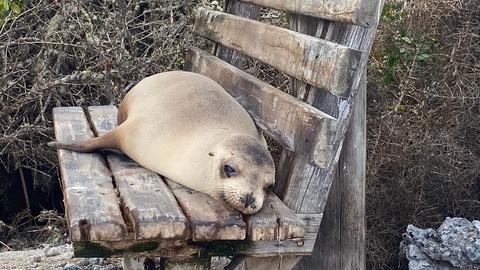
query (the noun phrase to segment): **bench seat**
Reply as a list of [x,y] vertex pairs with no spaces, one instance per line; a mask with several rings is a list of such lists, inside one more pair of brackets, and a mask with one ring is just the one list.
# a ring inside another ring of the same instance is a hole
[[[251,216],[243,216],[226,208],[207,195],[191,190],[142,167],[121,153],[110,151],[103,151],[96,153],[80,153],[59,149],[58,154],[59,158],[66,215],[70,237],[74,247],[75,257],[121,256],[125,254],[152,255],[164,257],[179,257],[225,255],[271,256],[286,255],[309,255],[312,251],[322,214],[294,214],[275,194],[268,197],[261,211]],[[111,106],[94,106],[85,111],[79,107],[58,107],[53,110],[56,140],[60,141],[83,140],[104,134],[116,126],[117,107]]]

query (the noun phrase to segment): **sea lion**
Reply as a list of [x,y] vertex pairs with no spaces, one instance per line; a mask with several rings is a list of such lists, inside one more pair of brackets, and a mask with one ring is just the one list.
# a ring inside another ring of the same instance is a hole
[[81,152],[90,152],[104,148],[112,148],[120,150],[144,167],[192,189],[205,193],[222,202],[228,207],[235,209],[245,214],[253,214],[261,208],[264,201],[273,188],[275,171],[273,159],[268,151],[265,139],[245,109],[241,106],[216,82],[202,75],[189,72],[175,71],[157,74],[143,79],[129,91],[120,105],[118,115],[118,126],[104,135],[82,142],[54,142],[49,145]]

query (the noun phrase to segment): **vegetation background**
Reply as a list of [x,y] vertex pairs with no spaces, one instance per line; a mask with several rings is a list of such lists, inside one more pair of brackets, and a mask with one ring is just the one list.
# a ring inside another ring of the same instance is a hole
[[[90,0],[81,1],[41,0],[0,0],[0,233],[1,249],[18,249],[47,241],[54,243],[65,241],[61,215],[62,209],[55,152],[44,144],[53,138],[51,111],[54,106],[117,104],[133,85],[147,75],[165,71],[182,69],[185,51],[190,45],[209,49],[209,42],[192,35],[192,11],[198,4],[221,10],[223,3],[211,0],[160,0],[156,1]],[[402,234],[409,223],[424,227],[436,227],[448,216],[460,216],[472,220],[480,216],[480,8],[478,0],[387,0],[369,64],[368,105],[367,251],[369,269],[391,269],[404,268],[398,248]],[[249,61],[247,71],[282,89],[286,89],[289,78],[269,67],[254,61]],[[288,14],[262,9],[261,20],[288,28]],[[27,186],[28,206],[22,189],[22,181]]]

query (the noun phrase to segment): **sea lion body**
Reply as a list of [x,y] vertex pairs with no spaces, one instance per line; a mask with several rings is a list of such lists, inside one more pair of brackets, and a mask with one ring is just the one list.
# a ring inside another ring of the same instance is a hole
[[101,148],[114,148],[119,149],[141,165],[185,186],[208,194],[224,202],[230,207],[247,214],[253,213],[259,210],[274,181],[274,163],[268,151],[264,137],[256,127],[248,113],[216,82],[204,76],[195,73],[177,71],[157,74],[143,79],[126,95],[119,108],[118,119],[118,126],[105,135],[81,144],[75,143],[65,144],[59,143],[58,147],[82,151],[91,151]]

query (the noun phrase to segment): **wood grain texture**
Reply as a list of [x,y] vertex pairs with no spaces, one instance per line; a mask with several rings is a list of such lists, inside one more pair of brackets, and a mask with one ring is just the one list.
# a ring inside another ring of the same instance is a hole
[[362,270],[366,268],[366,243],[365,238],[366,222],[365,220],[366,212],[365,192],[366,182],[366,105],[367,83],[366,72],[365,70],[361,83],[357,97],[357,101],[347,133],[345,138],[342,152],[339,162],[339,170],[340,193],[334,193],[333,196],[340,194],[341,202],[334,207],[340,208],[341,249],[340,253],[342,265],[342,269]]
[[324,212],[324,218],[318,233],[313,255],[305,258],[299,263],[296,269],[312,269],[312,267],[320,266],[325,269],[340,270],[346,269],[359,270],[365,269],[366,265],[365,242],[365,181],[366,159],[366,73],[364,73],[365,80],[363,80],[357,96],[357,102],[345,140],[339,163],[335,172],[327,203]]
[[[127,230],[119,208],[118,199],[115,194],[110,173],[102,156],[98,154],[79,153],[59,148],[58,154],[63,185],[64,201],[69,232],[71,241],[119,241],[125,239]],[[53,109],[55,136],[58,141],[81,141],[86,140],[94,136],[81,107],[58,107]]]
[[[174,196],[164,182],[161,176],[153,172],[142,167],[123,154],[108,152],[106,156],[107,161],[111,169],[119,193],[122,209],[134,234],[134,239],[138,240],[159,239],[186,239],[188,236],[188,221],[178,205]],[[117,126],[117,108],[113,106],[96,106],[87,108],[92,125],[96,134],[100,136]]]
[[236,255],[234,254],[256,257],[286,256],[291,255],[310,255],[313,249],[318,231],[323,215],[321,214],[296,214],[296,216],[302,220],[305,225],[305,232],[303,240],[297,241],[287,240],[283,241],[279,240],[250,242],[248,245],[243,247],[240,246],[231,254]]
[[278,240],[295,239],[300,241],[304,238],[305,230],[305,223],[300,219],[289,209],[282,202],[276,195],[272,194],[266,199],[262,208],[259,212],[253,215],[246,217],[246,221],[248,226],[248,238],[253,241],[271,241]]
[[[255,19],[259,16],[260,7],[255,5],[236,0],[225,0],[224,11],[231,14],[235,14],[242,17],[251,19]],[[221,45],[217,43],[215,55],[223,60],[228,60],[227,62],[232,65],[240,69],[244,69],[247,61],[247,57],[243,54],[237,51]]]
[[168,258],[207,258],[211,256],[248,256],[262,258],[276,256],[293,256],[308,255],[312,252],[320,223],[322,218],[322,214],[306,214],[308,215],[297,214],[296,216],[304,222],[305,226],[305,235],[304,239],[288,240],[260,241],[240,240],[227,241],[229,240],[207,241],[198,242],[194,241],[180,242],[177,240],[143,241],[129,240],[110,242],[101,241],[97,242],[78,242],[74,243],[74,248],[75,256],[80,257],[93,257],[106,256],[117,257],[126,254],[134,254],[137,256],[157,256]]
[[173,192],[183,210],[190,222],[193,241],[231,240],[243,240],[246,236],[246,225],[239,213],[226,208],[219,202],[215,200],[206,194],[194,191],[179,184],[167,179],[167,184]]
[[187,69],[206,76],[216,81],[240,103],[253,118],[257,126],[288,149],[306,157],[309,162],[320,167],[324,167],[333,151],[331,142],[326,138],[332,138],[336,131],[336,122],[334,118],[305,103],[234,67],[216,57],[193,47],[188,53]]
[[291,31],[283,28],[265,24],[252,20],[203,8],[199,8],[197,12],[194,31],[216,42],[262,61],[292,76],[340,96],[347,96],[353,84],[353,77],[358,67],[362,52],[335,43]]
[[355,24],[360,26],[369,27],[375,23],[375,16],[378,11],[378,0],[322,0],[324,1],[316,0],[242,0],[245,2],[254,4],[279,10],[302,14],[304,15],[321,18],[333,21],[338,21]]

